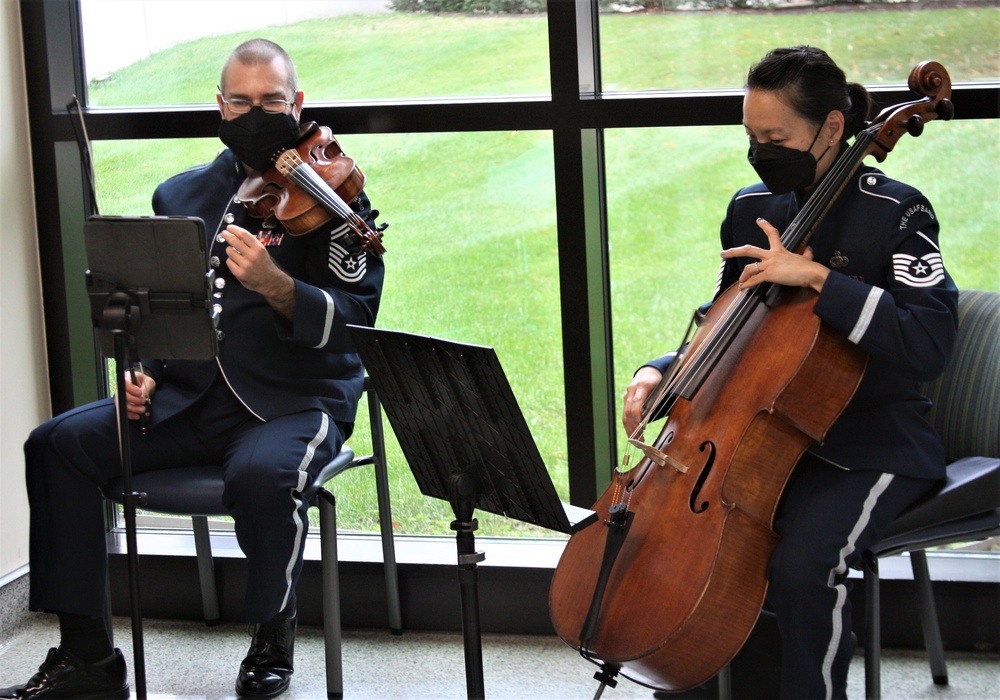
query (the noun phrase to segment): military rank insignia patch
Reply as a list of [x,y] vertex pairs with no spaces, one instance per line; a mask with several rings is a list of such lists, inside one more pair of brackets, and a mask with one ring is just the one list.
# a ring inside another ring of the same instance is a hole
[[944,269],[940,253],[933,252],[917,257],[899,252],[893,256],[893,270],[895,279],[905,285],[913,287],[931,287],[944,280]]
[[365,275],[367,258],[364,250],[356,250],[356,246],[350,245],[348,237],[354,235],[345,223],[340,227],[330,232],[330,244],[328,254],[328,266],[342,280],[349,283],[355,283],[361,280]]

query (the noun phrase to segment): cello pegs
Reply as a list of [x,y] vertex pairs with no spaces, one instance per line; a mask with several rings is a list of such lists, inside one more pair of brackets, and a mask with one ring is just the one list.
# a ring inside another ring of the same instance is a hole
[[936,111],[940,118],[946,121],[950,120],[954,117],[955,111],[953,102],[949,99],[942,99],[937,106]]

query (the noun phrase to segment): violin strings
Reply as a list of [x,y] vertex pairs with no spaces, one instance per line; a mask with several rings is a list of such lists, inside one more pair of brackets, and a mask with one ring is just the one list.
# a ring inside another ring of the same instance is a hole
[[331,211],[347,221],[351,219],[354,213],[340,197],[312,168],[305,164],[300,155],[293,149],[288,149],[280,154],[276,159],[275,164],[276,168],[305,190],[320,202],[327,205]]
[[303,164],[296,167],[292,174],[293,179],[301,186],[309,191],[317,200],[329,204],[340,217],[346,220],[350,218],[352,212],[338,195],[324,183],[321,187],[319,176],[314,170]]

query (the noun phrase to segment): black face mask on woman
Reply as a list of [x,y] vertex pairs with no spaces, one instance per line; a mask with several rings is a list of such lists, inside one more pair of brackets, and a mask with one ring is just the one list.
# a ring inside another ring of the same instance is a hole
[[248,112],[231,121],[223,120],[219,128],[219,138],[243,162],[258,171],[264,171],[273,165],[273,159],[278,153],[292,145],[299,137],[299,125],[293,114],[265,112],[261,107],[255,106]]
[[[807,188],[814,183],[818,160],[811,154],[811,149],[822,130],[822,125],[805,151],[769,143],[751,142],[748,152],[748,160],[769,191],[774,194],[782,194]],[[829,150],[829,145],[820,158]]]

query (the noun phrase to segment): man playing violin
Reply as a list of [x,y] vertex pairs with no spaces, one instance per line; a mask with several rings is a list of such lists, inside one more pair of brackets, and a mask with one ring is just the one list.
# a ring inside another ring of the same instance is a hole
[[[824,443],[809,449],[794,470],[780,502],[774,526],[781,537],[770,560],[768,602],[775,615],[782,643],[780,696],[789,700],[845,698],[849,665],[853,652],[848,572],[902,510],[929,492],[946,474],[942,441],[925,417],[930,402],[918,392],[917,383],[933,379],[943,371],[957,335],[957,290],[940,259],[937,218],[928,200],[914,188],[891,179],[873,167],[861,165],[815,231],[803,255],[783,248],[779,236],[813,193],[817,184],[847,148],[847,140],[863,128],[872,102],[864,86],[847,82],[841,69],[820,49],[803,46],[773,50],[749,71],[743,106],[744,125],[749,141],[748,159],[763,181],[738,191],[731,201],[721,228],[722,262],[715,298],[734,283],[748,289],[765,282],[811,288],[819,294],[813,313],[870,355],[869,365],[852,400],[830,430]],[[626,390],[623,422],[630,436],[643,419],[643,405],[674,358],[672,353],[641,367]],[[765,690],[754,688],[755,697],[766,697]]]
[[[346,324],[374,325],[385,275],[381,259],[363,249],[339,217],[305,235],[289,235],[280,224],[251,218],[235,194],[250,171],[269,168],[274,154],[297,141],[303,98],[292,61],[280,46],[259,38],[237,46],[226,62],[219,81],[220,137],[227,146],[213,161],[172,177],[155,190],[152,207],[157,215],[199,216],[207,225],[209,264],[215,273],[218,355],[210,361],[142,361],[135,380],[125,378],[134,472],[216,463],[225,466],[225,496],[248,567],[244,614],[254,631],[249,651],[238,671],[235,692],[244,697],[275,697],[288,688],[292,673],[296,614],[295,588],[302,568],[308,506],[318,469],[336,455],[350,435],[363,385],[363,368],[345,329]],[[31,610],[57,613],[62,638],[28,684],[0,690],[1,698],[128,698],[126,663],[106,628],[106,552],[101,489],[121,475],[114,402],[108,399],[71,410],[34,429],[25,446],[28,491],[31,505]],[[377,217],[363,191],[348,205],[369,225]],[[149,425],[146,435],[139,430],[140,417]]]

